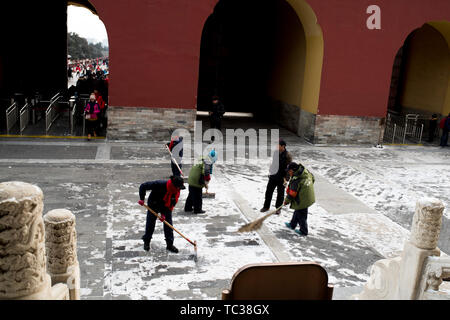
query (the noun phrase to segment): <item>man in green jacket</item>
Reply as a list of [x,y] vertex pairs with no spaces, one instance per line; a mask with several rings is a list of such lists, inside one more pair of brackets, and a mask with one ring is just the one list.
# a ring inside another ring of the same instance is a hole
[[[286,222],[287,227],[294,230],[301,236],[308,236],[308,227],[307,223],[308,207],[315,203],[314,185],[315,179],[312,173],[309,172],[303,165],[292,162],[288,167],[288,173],[291,178],[287,190],[287,195],[284,202],[285,205],[290,204],[290,208],[295,210],[291,222]],[[299,223],[299,230],[295,230],[295,229]]]
[[203,187],[207,188],[210,180],[211,180],[212,168],[214,163],[217,159],[217,156],[215,150],[212,150],[208,155],[206,159],[205,158],[201,158],[199,163],[193,166],[190,171],[188,179],[189,189],[189,193],[185,203],[185,212],[194,212],[194,214],[201,214],[206,212],[202,208],[202,191]]

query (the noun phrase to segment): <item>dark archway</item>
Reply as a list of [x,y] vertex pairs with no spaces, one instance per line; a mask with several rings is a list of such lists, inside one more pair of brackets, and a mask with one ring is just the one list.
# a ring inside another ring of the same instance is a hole
[[450,23],[440,22],[431,22],[425,24],[420,28],[413,31],[407,38],[398,53],[395,59],[393,71],[389,104],[389,110],[404,114],[409,113],[414,113],[426,115],[437,114],[444,114],[450,111],[450,94],[449,90],[450,76],[450,52],[448,39],[450,39]]
[[[410,33],[395,57],[392,73],[388,110],[387,136],[384,137],[389,141],[394,141],[397,132],[402,135],[404,140],[410,136],[415,140],[432,142],[438,131],[435,125],[430,122],[432,115],[437,115],[438,119],[447,115],[450,111],[450,23],[443,21],[427,23]],[[394,122],[401,129],[393,131]]]
[[221,0],[205,23],[202,35],[200,59],[197,107],[199,111],[208,111],[212,95],[218,95],[224,103],[227,111],[238,112],[251,112],[258,119],[276,122],[300,135],[301,111],[303,110],[312,115],[317,113],[323,57],[323,38],[321,29],[311,8],[304,0],[293,0],[285,1],[279,0],[255,1]]
[[[97,11],[88,0],[76,0],[72,1],[31,1],[26,3],[13,1],[8,2],[8,9],[2,8],[0,12],[0,33],[2,41],[0,48],[0,132],[6,132],[5,110],[11,105],[12,101],[16,101],[20,109],[28,102],[34,101],[33,112],[37,112],[37,116],[33,116],[33,124],[43,119],[44,108],[49,106],[48,101],[58,93],[62,93],[64,97],[64,103],[68,105],[69,96],[68,87],[68,62],[67,9],[69,4],[83,7],[97,15]],[[60,132],[65,135],[69,130],[69,124],[68,120]],[[43,134],[40,124],[35,133]],[[13,133],[18,133],[16,128]],[[35,101],[43,101],[42,104]]]
[[[300,106],[305,65],[306,47],[305,34],[303,27],[294,10],[286,1],[272,0],[262,2],[256,1],[220,0],[213,13],[206,21],[202,35],[198,95],[198,110],[208,110],[211,96],[216,94],[220,96],[225,104],[228,111],[245,112],[252,112],[259,116],[267,115],[272,105],[279,97],[292,98],[297,101],[296,105]],[[296,88],[290,89],[279,85],[286,78],[290,79],[283,84],[291,84]]]
[[3,98],[7,98],[18,92],[28,95],[36,91],[46,94],[50,94],[56,89],[64,89],[67,84],[66,65],[67,47],[66,49],[67,35],[66,23],[67,19],[67,1],[31,1],[25,3],[21,1],[8,1],[8,9],[2,6],[0,13],[1,26],[0,30],[2,42],[0,53],[1,72],[0,77],[0,94]]

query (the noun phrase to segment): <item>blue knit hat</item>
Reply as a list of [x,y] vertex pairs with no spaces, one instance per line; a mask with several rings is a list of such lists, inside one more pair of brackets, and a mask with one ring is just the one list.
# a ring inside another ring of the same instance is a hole
[[210,151],[208,155],[209,160],[213,163],[215,163],[217,160],[217,154],[215,150],[214,149]]

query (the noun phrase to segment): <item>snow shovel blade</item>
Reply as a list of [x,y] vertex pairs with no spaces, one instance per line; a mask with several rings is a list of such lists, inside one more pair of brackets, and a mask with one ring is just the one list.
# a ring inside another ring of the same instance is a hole
[[214,199],[216,194],[214,193],[203,193],[202,197],[205,198],[210,198]]
[[196,262],[198,261],[197,248],[197,241],[194,241],[194,261]]

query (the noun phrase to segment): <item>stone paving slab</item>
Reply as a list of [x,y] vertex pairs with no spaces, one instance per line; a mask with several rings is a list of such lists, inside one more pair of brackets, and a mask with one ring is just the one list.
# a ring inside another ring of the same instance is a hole
[[[360,288],[368,278],[370,266],[376,261],[396,253],[408,235],[416,198],[424,196],[436,196],[442,199],[448,208],[450,202],[447,181],[450,181],[448,157],[449,151],[436,148],[386,148],[382,150],[353,147],[316,147],[296,142],[294,138],[289,136],[289,149],[297,160],[307,165],[317,176],[318,203],[312,206],[309,219],[311,235],[304,239],[282,226],[290,219],[292,211],[284,209],[281,216],[268,218],[262,233],[236,234],[237,229],[254,217],[258,217],[265,189],[270,159],[251,164],[217,165],[217,176],[213,177],[210,191],[218,193],[216,199],[204,199],[207,215],[195,216],[182,210],[188,192],[183,193],[174,212],[175,227],[199,243],[199,260],[194,262],[192,246],[177,235],[175,243],[181,253],[177,255],[166,252],[161,224],[157,224],[149,253],[143,251],[141,238],[145,223],[145,211],[137,205],[139,184],[149,180],[165,178],[171,175],[168,154],[157,144],[95,142],[90,145],[84,142],[44,142],[22,141],[18,143],[0,143],[0,150],[16,150],[10,155],[19,154],[18,146],[36,151],[33,158],[16,158],[0,157],[0,181],[18,180],[36,184],[44,191],[44,213],[56,208],[67,208],[75,214],[77,221],[78,249],[81,271],[82,299],[219,299],[221,290],[228,287],[233,273],[246,263],[278,261],[282,253],[294,261],[317,261],[327,268],[331,282],[336,285],[336,297],[347,298],[341,288]],[[449,218],[445,215],[439,245],[444,252],[449,252]],[[239,206],[233,193],[239,194],[246,206]],[[67,154],[76,156],[59,155],[61,148],[71,150]],[[277,242],[265,241],[265,236],[269,236]],[[83,148],[83,152],[75,153],[76,148]]]
[[91,146],[73,146],[67,145],[63,146],[45,145],[33,146],[35,145],[7,145],[0,143],[0,159],[94,159],[97,152],[97,147]]

